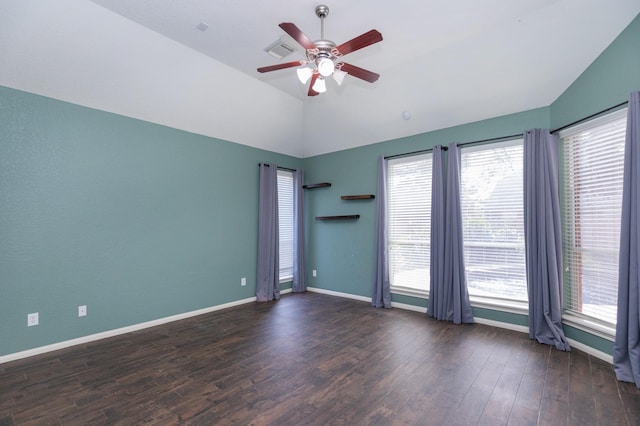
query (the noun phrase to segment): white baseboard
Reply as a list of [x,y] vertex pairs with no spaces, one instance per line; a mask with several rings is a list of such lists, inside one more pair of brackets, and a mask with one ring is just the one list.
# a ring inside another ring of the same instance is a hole
[[475,317],[473,318],[476,323],[490,326],[524,333],[528,334],[530,329],[526,326],[497,321],[483,318]]
[[[31,349],[6,355],[0,356],[0,364],[41,354],[73,346],[87,343],[132,332],[200,315],[256,301],[256,297],[248,298],[210,307],[158,319],[133,325],[98,333],[85,336],[36,348]],[[286,293],[291,291],[284,290],[280,293]]]
[[[606,362],[613,364],[613,356],[577,341],[567,338],[567,340],[571,347],[579,350]],[[528,334],[530,329],[526,326],[525,326],[503,322],[477,317],[473,317],[476,323],[494,327],[511,330]],[[400,303],[392,302],[392,307],[396,307],[402,309],[424,313],[426,314],[426,308],[418,306]]]
[[369,297],[362,296],[329,290],[318,288],[311,287],[307,287],[307,291],[336,296],[356,300],[360,301],[371,302],[371,298]]
[[[176,321],[256,301],[256,297],[249,298],[188,312],[133,325],[77,338],[7,355],[0,356],[0,364],[61,349],[91,342]],[[613,356],[571,339],[567,339],[571,346],[608,363],[613,364]],[[474,322],[489,326],[521,332],[528,333],[528,327],[514,324],[476,317]],[[370,302],[372,298],[358,295],[311,287],[307,287],[308,291],[361,301]],[[426,314],[426,308],[408,304],[392,302],[392,307]],[[286,289],[279,292],[283,294],[291,293],[292,289]]]
[[394,309],[395,308],[417,312],[424,313],[426,316],[426,307],[419,306],[408,304],[396,302],[391,301],[391,305]]
[[586,353],[608,363],[613,365],[613,356],[593,348],[589,346],[579,342],[572,339],[566,338],[572,348],[574,348]]

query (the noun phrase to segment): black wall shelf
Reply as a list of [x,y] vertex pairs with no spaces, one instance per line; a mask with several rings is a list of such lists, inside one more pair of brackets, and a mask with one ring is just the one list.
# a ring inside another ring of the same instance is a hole
[[354,215],[346,215],[326,216],[316,216],[315,219],[318,220],[322,221],[343,220],[354,220],[359,218],[361,216],[358,214]]
[[371,194],[363,194],[359,195],[342,195],[341,198],[343,200],[362,200],[375,199],[375,195]]
[[330,187],[331,185],[331,183],[327,182],[322,182],[324,183],[319,183],[313,184],[303,185],[303,189],[312,189],[324,187]]

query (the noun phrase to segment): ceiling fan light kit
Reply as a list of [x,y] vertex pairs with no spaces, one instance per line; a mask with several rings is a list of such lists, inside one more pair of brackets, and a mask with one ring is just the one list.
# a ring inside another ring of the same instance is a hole
[[318,93],[322,93],[326,92],[326,86],[324,78],[320,77],[318,78],[317,78],[312,87],[313,90]]
[[375,82],[379,78],[378,74],[349,64],[342,61],[342,56],[383,40],[381,33],[376,30],[371,30],[338,46],[332,41],[324,39],[324,18],[330,13],[327,5],[320,5],[314,11],[321,21],[321,39],[313,42],[294,23],[283,23],[279,25],[283,30],[305,49],[307,59],[258,68],[258,72],[264,73],[281,69],[309,65],[311,66],[297,69],[297,77],[304,85],[310,80],[308,96],[315,96],[326,91],[325,77],[332,76],[338,85],[342,84],[347,74],[371,83]]

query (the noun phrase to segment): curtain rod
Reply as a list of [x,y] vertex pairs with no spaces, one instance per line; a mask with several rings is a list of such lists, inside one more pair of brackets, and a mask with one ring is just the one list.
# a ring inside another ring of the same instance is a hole
[[[523,137],[522,133],[518,134],[498,137],[466,142],[457,144],[459,148],[460,147],[469,146],[479,144],[483,144],[492,142],[496,142],[505,140],[509,140],[521,137]],[[394,158],[414,155],[424,153],[432,152],[433,148],[421,150],[398,154],[386,156],[385,155],[384,159],[389,159]],[[442,146],[442,150],[445,151],[448,149],[446,146]]]
[[590,115],[581,119],[575,121],[566,125],[550,131],[550,133],[556,133],[571,127],[589,120],[605,114],[609,112],[620,108],[628,104],[628,100],[623,102]]
[[[284,170],[292,172],[296,172],[298,170],[281,166],[277,166],[277,169]],[[263,165],[270,167],[270,164],[266,163],[258,163],[258,166]]]
[[[578,120],[566,125],[550,131],[550,133],[555,133],[563,130],[586,121],[609,112],[620,108],[628,104],[628,100]],[[460,143],[457,145],[460,147],[495,142],[523,137],[523,133],[512,135],[487,139]],[[424,153],[433,152],[433,147],[428,149],[420,150],[404,153],[386,156],[383,158],[388,159],[409,156]],[[443,146],[442,149],[446,151],[447,147]]]
[[[386,156],[384,156],[384,159],[388,159],[401,157],[414,155],[431,152],[433,151],[433,148],[429,148],[427,149],[419,150],[410,152],[392,155]],[[441,148],[446,151],[447,147],[442,146]]]

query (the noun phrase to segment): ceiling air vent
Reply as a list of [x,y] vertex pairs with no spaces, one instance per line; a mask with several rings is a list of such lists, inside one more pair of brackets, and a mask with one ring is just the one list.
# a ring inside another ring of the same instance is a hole
[[282,39],[278,39],[267,47],[264,50],[272,56],[278,59],[282,59],[295,51],[295,48],[288,44],[284,41]]

